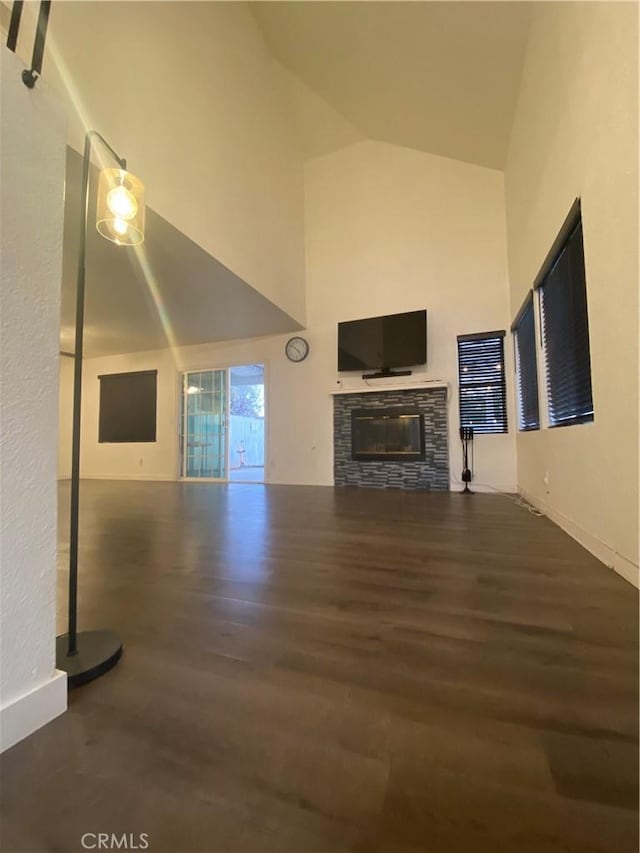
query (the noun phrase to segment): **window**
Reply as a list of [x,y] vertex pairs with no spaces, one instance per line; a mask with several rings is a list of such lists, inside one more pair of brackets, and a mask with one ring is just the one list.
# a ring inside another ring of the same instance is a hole
[[472,426],[475,433],[507,433],[506,389],[504,363],[504,330],[468,335],[458,336],[459,392],[460,404],[460,426]]
[[99,443],[156,442],[156,416],[157,370],[115,374],[99,376],[100,384],[99,435]]
[[539,413],[535,328],[533,293],[530,291],[511,328],[514,335],[517,385],[518,413],[518,427],[520,431],[538,430],[540,426]]
[[561,426],[594,421],[592,393],[583,237],[579,199],[573,207],[536,282],[540,300],[542,333],[546,364],[546,376],[550,427]]

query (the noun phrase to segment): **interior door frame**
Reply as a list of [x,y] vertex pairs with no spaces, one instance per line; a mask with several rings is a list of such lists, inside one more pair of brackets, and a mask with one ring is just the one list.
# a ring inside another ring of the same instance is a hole
[[229,483],[235,482],[229,478],[230,464],[230,371],[235,367],[240,367],[250,364],[262,364],[263,368],[264,422],[264,476],[262,481],[247,481],[247,484],[267,484],[270,480],[269,461],[270,457],[269,450],[270,399],[269,386],[270,365],[268,359],[233,361],[214,367],[192,367],[176,370],[176,383],[178,394],[176,413],[176,424],[179,425],[182,408],[182,399],[184,395],[184,377],[190,373],[224,370],[227,376],[226,387],[226,397],[225,430],[226,478],[210,478],[188,477],[182,475],[184,459],[184,448],[180,449],[180,426],[177,431],[176,440],[177,480],[192,483],[200,482]]

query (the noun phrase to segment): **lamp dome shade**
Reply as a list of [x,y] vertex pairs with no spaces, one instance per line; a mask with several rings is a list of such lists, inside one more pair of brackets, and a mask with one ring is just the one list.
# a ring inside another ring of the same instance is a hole
[[141,244],[144,240],[145,213],[144,194],[144,186],[141,180],[131,173],[119,168],[107,168],[100,171],[98,190],[96,225],[98,232],[107,239],[119,245],[133,246]]

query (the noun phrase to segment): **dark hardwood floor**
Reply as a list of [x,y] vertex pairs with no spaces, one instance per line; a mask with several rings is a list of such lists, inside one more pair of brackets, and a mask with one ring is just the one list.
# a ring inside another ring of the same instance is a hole
[[[111,674],[70,694],[70,711],[2,756],[2,849],[5,853],[76,852],[85,833],[147,834],[151,853],[383,853],[635,853],[638,848],[638,603],[636,591],[547,520],[534,517],[505,497],[280,486],[105,482],[82,483],[80,627],[112,627],[125,639],[125,656]],[[60,502],[59,627],[65,630],[68,485],[63,484]]]

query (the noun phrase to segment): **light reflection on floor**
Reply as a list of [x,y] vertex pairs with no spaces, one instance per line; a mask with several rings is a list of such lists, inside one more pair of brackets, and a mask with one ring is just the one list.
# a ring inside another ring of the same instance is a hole
[[264,483],[264,466],[256,466],[254,467],[247,467],[232,469],[229,470],[229,480],[232,482],[251,482]]

